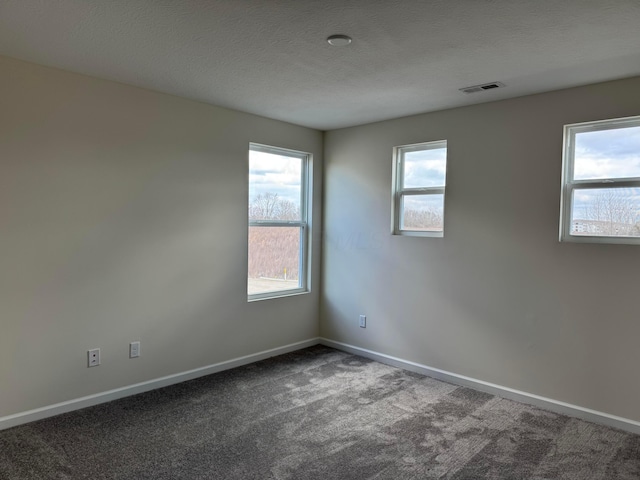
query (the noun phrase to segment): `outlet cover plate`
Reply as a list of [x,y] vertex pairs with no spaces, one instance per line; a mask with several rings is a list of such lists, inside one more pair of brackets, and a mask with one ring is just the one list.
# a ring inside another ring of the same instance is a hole
[[97,349],[92,349],[88,350],[88,367],[92,367],[99,366],[101,362],[100,357],[100,348],[95,348]]
[[140,356],[140,341],[130,342],[130,348],[129,357],[132,358],[136,358]]

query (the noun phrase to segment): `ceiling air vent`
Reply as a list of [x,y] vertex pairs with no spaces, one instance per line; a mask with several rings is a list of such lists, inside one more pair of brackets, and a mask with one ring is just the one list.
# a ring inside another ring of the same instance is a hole
[[473,93],[500,88],[505,87],[505,84],[498,82],[485,83],[487,84],[476,85],[459,89],[461,91],[468,94]]

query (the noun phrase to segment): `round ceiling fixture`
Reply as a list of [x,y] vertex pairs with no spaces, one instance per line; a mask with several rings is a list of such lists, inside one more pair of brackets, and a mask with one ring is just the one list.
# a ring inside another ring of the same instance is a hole
[[350,44],[351,44],[352,40],[350,36],[339,34],[335,34],[337,35],[332,35],[327,38],[327,41],[330,45],[335,46],[346,46]]

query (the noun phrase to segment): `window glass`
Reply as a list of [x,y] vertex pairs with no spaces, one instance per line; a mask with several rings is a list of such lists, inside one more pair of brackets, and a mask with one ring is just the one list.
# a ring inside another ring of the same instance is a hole
[[404,196],[402,202],[402,220],[401,229],[406,230],[435,231],[443,231],[444,209],[444,194],[434,194],[432,195],[418,195]]
[[301,220],[300,212],[302,184],[301,180],[303,159],[259,151],[251,151],[250,157],[249,180],[249,190],[250,206],[249,215],[251,220]]
[[620,178],[640,178],[640,126],[623,128],[583,132],[575,134],[575,153],[574,180]]
[[571,215],[571,235],[614,236],[623,236],[640,237],[640,188],[607,188],[603,189],[578,189],[573,191],[573,197]]
[[248,291],[249,295],[261,293],[296,289],[300,287],[300,227],[249,227]]
[[404,156],[404,175],[403,188],[416,188],[438,186],[444,186],[446,175],[446,148],[433,148],[429,149],[406,152]]

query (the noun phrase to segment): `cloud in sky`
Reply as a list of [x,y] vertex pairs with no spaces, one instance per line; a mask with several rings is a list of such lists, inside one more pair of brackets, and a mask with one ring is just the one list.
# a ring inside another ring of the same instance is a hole
[[574,178],[578,180],[613,178],[625,178],[640,177],[640,127],[630,127],[626,128],[577,133],[576,135],[574,174]]
[[271,193],[277,194],[280,198],[291,201],[297,205],[300,205],[301,187],[301,177],[302,159],[278,155],[270,153],[255,151],[251,150],[249,160],[249,171],[250,183],[249,200],[251,201],[260,194]]
[[446,177],[446,148],[438,148],[432,149],[406,152],[404,156],[404,188],[410,188],[444,186]]

